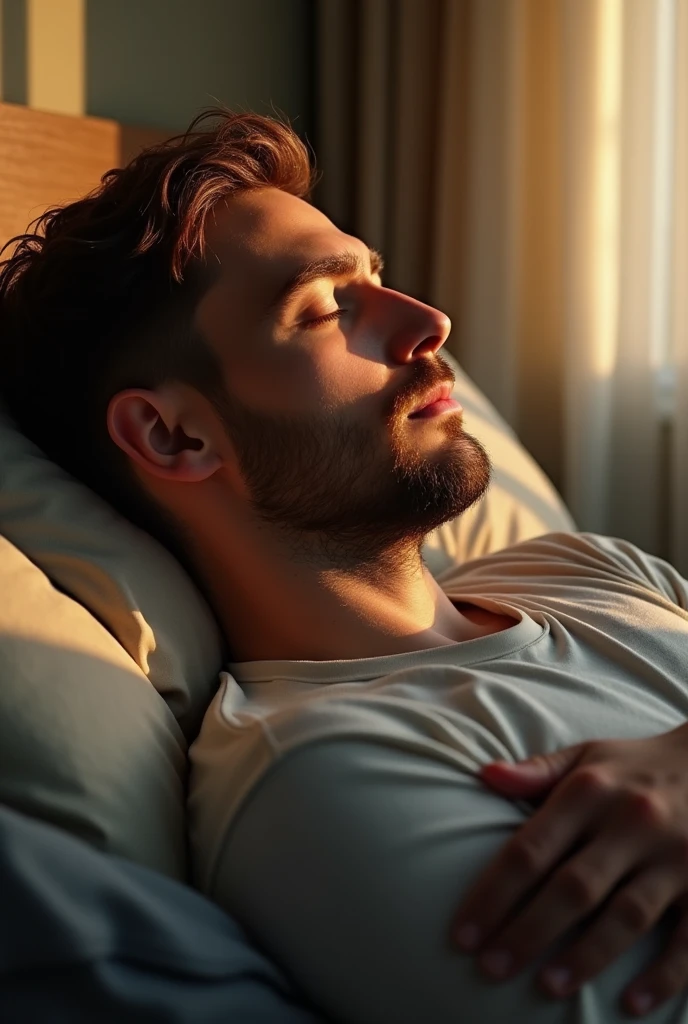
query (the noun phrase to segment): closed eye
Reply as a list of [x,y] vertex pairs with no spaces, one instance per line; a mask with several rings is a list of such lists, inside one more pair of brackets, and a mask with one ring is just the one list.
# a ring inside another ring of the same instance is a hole
[[[333,309],[331,313],[326,313],[322,316],[318,316],[305,322],[303,326],[307,329],[320,327],[325,324],[330,324],[337,319],[348,310],[340,308],[338,309]],[[380,272],[382,265],[379,269],[374,269],[373,274],[376,278],[380,278]],[[380,287],[385,288],[380,280]]]
[[[341,308],[339,308],[331,312],[322,316],[305,322],[306,328],[314,327],[315,328],[340,318],[348,310]],[[379,276],[379,272],[375,273]]]
[[339,318],[347,310],[340,308],[315,319],[307,321],[306,327],[316,327],[335,320]]

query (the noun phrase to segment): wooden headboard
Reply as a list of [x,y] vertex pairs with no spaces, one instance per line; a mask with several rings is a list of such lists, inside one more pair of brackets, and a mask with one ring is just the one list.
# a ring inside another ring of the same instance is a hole
[[172,132],[126,126],[114,121],[91,117],[77,117],[46,113],[19,105],[0,103],[0,247],[10,238],[25,231],[30,221],[46,209],[78,198],[97,185],[103,173],[112,168],[122,166],[144,147],[165,140]]

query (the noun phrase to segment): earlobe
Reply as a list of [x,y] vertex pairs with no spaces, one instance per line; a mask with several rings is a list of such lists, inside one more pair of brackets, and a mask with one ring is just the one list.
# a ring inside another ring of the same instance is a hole
[[183,482],[201,481],[212,475],[223,464],[219,454],[212,446],[210,437],[203,437],[203,430],[191,431],[180,422],[180,412],[169,399],[155,391],[140,389],[129,389],[112,396],[107,411],[107,426],[112,441],[146,472],[161,478]]

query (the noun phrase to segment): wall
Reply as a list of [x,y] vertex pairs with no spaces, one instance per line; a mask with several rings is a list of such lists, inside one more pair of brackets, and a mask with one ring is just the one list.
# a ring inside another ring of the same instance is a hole
[[139,125],[182,131],[201,108],[219,102],[236,109],[289,117],[296,132],[312,141],[313,0],[145,0],[0,0],[0,99],[60,113],[97,115]]

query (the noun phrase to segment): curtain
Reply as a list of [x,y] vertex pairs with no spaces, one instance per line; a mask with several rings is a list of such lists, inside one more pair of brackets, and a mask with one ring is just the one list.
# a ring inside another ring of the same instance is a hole
[[447,347],[496,406],[559,489],[580,528],[622,537],[670,560],[688,576],[688,0],[423,0],[319,0],[316,6],[316,99],[314,147],[323,174],[314,201],[339,227],[381,249],[386,259],[385,282],[443,310],[453,321]]

